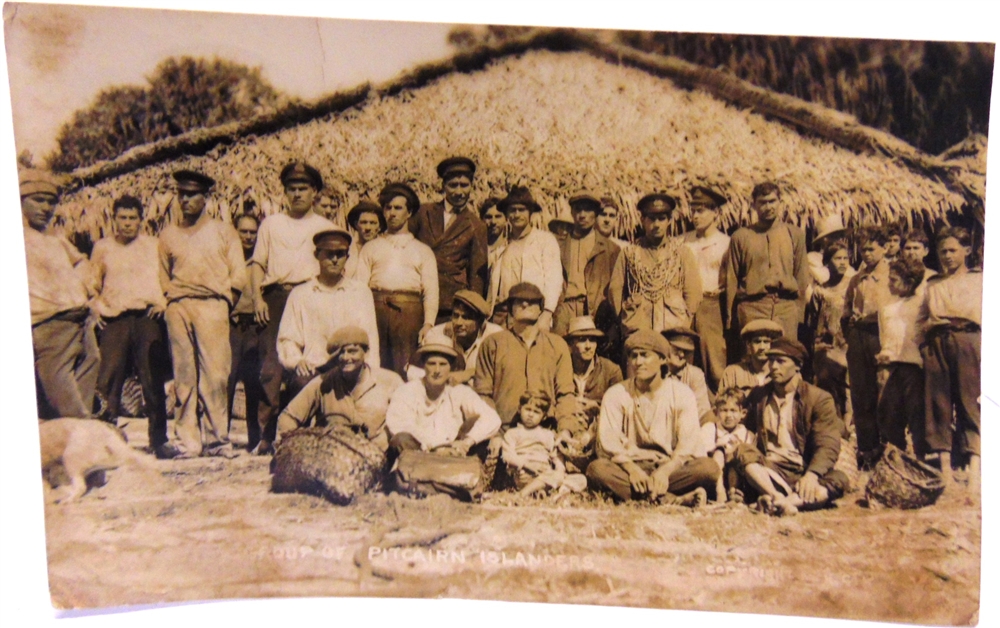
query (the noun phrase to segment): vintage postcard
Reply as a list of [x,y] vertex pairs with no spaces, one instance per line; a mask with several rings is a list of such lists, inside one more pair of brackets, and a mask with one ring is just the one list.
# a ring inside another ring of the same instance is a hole
[[[10,214],[10,378],[19,428],[40,451],[16,452],[28,510],[42,510],[49,601],[64,616],[158,607],[161,620],[192,602],[286,598],[442,598],[546,605],[481,606],[534,624],[574,618],[615,622],[624,607],[704,611],[715,621],[781,622],[766,615],[933,625],[976,625],[988,590],[982,515],[993,486],[983,466],[982,426],[998,413],[990,392],[990,317],[986,177],[996,36],[712,34],[713,28],[675,28],[668,19],[492,25],[387,13],[366,20],[7,2],[3,14],[13,136],[4,146],[5,190],[20,192],[21,228]],[[360,617],[384,607],[352,600]],[[391,606],[402,620],[425,606]]]

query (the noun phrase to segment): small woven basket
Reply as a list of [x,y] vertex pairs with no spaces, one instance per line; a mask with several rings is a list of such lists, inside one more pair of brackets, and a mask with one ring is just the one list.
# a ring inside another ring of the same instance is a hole
[[322,496],[333,503],[341,505],[349,504],[362,495],[380,489],[385,458],[384,453],[363,435],[355,434],[352,430],[338,426],[325,428],[306,428],[293,431],[281,441],[271,463],[272,491],[277,493],[292,492],[307,493]]
[[877,464],[865,488],[865,495],[869,502],[875,502],[892,508],[907,509],[921,508],[933,504],[944,491],[944,484],[938,471],[896,447],[890,444]]

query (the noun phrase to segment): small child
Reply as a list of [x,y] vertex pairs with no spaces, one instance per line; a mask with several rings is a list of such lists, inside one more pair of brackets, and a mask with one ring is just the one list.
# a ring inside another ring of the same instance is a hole
[[586,487],[586,476],[577,473],[567,474],[564,463],[556,448],[556,433],[540,425],[546,416],[552,401],[544,391],[524,392],[519,401],[519,412],[515,419],[518,423],[503,435],[502,456],[511,471],[520,495],[529,495],[546,492],[550,489],[558,489],[559,496],[571,492],[583,492]]
[[724,472],[720,474],[716,487],[716,502],[723,503],[727,498],[727,483],[729,491],[728,495],[729,501],[737,501],[737,495],[733,492],[736,488],[737,480],[732,462],[735,449],[740,442],[753,446],[755,442],[755,435],[747,429],[743,423],[747,413],[745,406],[746,395],[738,388],[729,388],[719,393],[715,400],[714,407],[719,423],[707,423],[701,427],[707,453]]

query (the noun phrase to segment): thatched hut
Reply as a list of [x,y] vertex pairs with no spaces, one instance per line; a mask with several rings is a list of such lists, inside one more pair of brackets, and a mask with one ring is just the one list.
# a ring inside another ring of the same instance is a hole
[[819,215],[840,211],[850,225],[898,219],[905,223],[936,222],[954,214],[981,215],[985,176],[966,161],[929,156],[891,135],[859,124],[852,116],[751,85],[728,74],[672,58],[647,54],[577,31],[539,30],[513,41],[460,54],[439,63],[422,66],[386,84],[362,86],[252,120],[197,131],[133,149],[114,160],[74,171],[75,189],[59,209],[66,228],[94,239],[104,235],[113,198],[125,192],[140,195],[148,205],[151,231],[169,219],[173,202],[168,173],[180,167],[197,167],[219,180],[212,211],[229,217],[249,200],[265,214],[280,211],[283,197],[277,171],[293,157],[315,163],[344,208],[376,193],[387,180],[407,180],[426,199],[438,193],[434,165],[445,156],[464,153],[479,162],[473,199],[502,194],[513,184],[528,185],[549,216],[558,213],[571,195],[582,189],[617,199],[624,210],[624,233],[637,222],[636,201],[650,190],[664,190],[679,196],[686,213],[685,189],[700,182],[717,186],[731,198],[723,218],[727,225],[751,220],[750,191],[756,182],[775,179],[783,189],[791,220],[807,227]]

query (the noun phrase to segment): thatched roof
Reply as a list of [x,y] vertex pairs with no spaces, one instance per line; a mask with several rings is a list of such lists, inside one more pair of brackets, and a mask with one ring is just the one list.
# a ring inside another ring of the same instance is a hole
[[859,124],[853,117],[748,84],[727,74],[668,57],[646,54],[574,31],[546,30],[494,47],[486,47],[418,68],[383,86],[366,85],[270,115],[187,134],[130,150],[119,158],[71,173],[81,187],[66,197],[60,211],[69,228],[100,237],[114,196],[127,192],[143,196],[153,217],[162,221],[172,194],[164,184],[170,172],[181,167],[198,167],[218,180],[215,211],[229,215],[250,198],[266,213],[279,211],[283,196],[277,173],[287,160],[304,158],[318,167],[345,210],[362,197],[375,195],[386,180],[408,180],[424,198],[436,198],[439,183],[433,169],[438,160],[452,154],[467,154],[479,163],[474,198],[504,194],[511,184],[527,184],[549,216],[559,212],[571,195],[582,189],[619,200],[629,223],[636,221],[635,202],[650,190],[665,190],[679,196],[686,212],[685,189],[700,182],[716,186],[731,198],[723,216],[728,224],[750,220],[750,192],[755,182],[778,180],[793,219],[803,223],[828,212],[842,212],[849,223],[942,216],[982,197],[965,163],[929,156],[888,134]]

